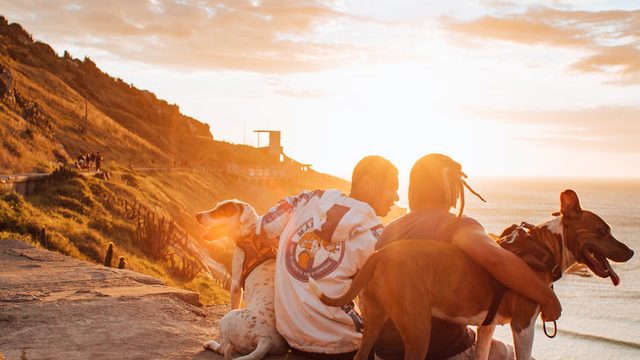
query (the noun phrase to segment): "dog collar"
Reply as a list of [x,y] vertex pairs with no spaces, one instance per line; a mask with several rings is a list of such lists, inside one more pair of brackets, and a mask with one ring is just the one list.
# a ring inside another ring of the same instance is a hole
[[533,269],[538,271],[550,273],[554,283],[562,277],[562,269],[555,259],[553,252],[548,246],[533,235],[530,230],[536,227],[523,221],[520,225],[513,225],[504,230],[498,242],[503,248],[514,253],[529,265]]

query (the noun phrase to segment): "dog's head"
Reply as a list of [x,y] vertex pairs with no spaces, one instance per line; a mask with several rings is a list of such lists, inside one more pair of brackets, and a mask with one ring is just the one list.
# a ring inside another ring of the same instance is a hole
[[611,233],[611,229],[606,222],[593,212],[581,208],[577,194],[572,190],[565,190],[560,195],[561,210],[553,215],[562,215],[562,223],[564,228],[565,242],[567,248],[578,261],[586,265],[598,276],[603,278],[610,277],[614,285],[618,285],[620,281],[619,277],[609,263],[608,259],[618,262],[627,262],[635,253],[628,247],[614,238]]
[[217,204],[213,209],[201,212],[196,214],[196,219],[198,223],[207,228],[207,230],[203,236],[204,240],[212,241],[227,235],[234,243],[241,238],[253,234],[259,217],[253,207],[246,203],[238,200],[225,200]]

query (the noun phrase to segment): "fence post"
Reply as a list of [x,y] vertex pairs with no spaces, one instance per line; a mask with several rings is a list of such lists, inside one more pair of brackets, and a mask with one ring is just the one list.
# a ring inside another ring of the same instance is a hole
[[113,254],[113,244],[111,241],[108,246],[108,247],[104,262],[104,266],[109,267],[111,267],[112,260]]
[[45,227],[42,227],[39,233],[39,241],[42,247],[49,249],[47,248],[49,248],[47,240],[46,231]]

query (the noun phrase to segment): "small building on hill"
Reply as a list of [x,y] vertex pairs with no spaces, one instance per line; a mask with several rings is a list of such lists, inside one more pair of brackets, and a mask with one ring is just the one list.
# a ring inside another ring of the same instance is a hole
[[[228,164],[226,168],[227,174],[234,176],[241,180],[255,183],[266,184],[276,181],[280,182],[292,180],[297,178],[305,172],[309,171],[312,165],[301,163],[287,156],[284,152],[281,143],[281,130],[253,130],[258,136],[258,140],[257,149],[267,154],[267,162],[260,164]],[[265,146],[260,147],[260,135],[265,133],[269,134],[269,143]]]
[[[281,130],[254,130],[258,137],[258,143],[257,145],[258,149],[261,149],[269,154],[272,161],[277,162],[283,162],[284,156],[283,148],[281,144]],[[269,141],[267,145],[268,146],[260,147],[260,135],[266,132],[269,136]]]

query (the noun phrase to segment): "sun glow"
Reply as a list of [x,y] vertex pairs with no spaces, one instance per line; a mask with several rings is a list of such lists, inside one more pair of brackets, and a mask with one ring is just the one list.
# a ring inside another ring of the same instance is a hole
[[[636,39],[637,11],[631,6],[600,2],[594,6],[575,1],[575,9],[531,6],[531,2],[507,3],[500,8],[485,1],[462,7],[457,4],[397,0],[391,6],[355,1],[321,4],[304,10],[259,3],[256,16],[238,11],[215,11],[190,6],[187,11],[162,11],[139,3],[106,9],[99,1],[69,13],[52,7],[50,16],[28,17],[20,2],[7,3],[7,13],[34,30],[35,37],[50,42],[59,53],[67,49],[76,57],[91,56],[103,70],[179,105],[182,112],[210,125],[215,139],[257,146],[252,129],[281,129],[285,153],[320,170],[349,179],[353,165],[366,154],[381,154],[398,165],[402,177],[418,157],[431,152],[444,152],[462,163],[469,176],[604,177],[640,177],[640,168],[627,165],[638,162],[640,129],[638,100],[640,90],[634,43],[609,43],[612,38]],[[147,25],[146,31],[133,34],[89,14],[112,11],[114,20],[133,10],[136,20]],[[68,16],[69,24],[48,28],[46,19]],[[131,38],[114,42],[123,31]],[[606,10],[618,10],[605,17],[597,15]],[[217,41],[217,46],[204,49],[202,45]],[[149,39],[162,39],[162,44],[150,43]],[[175,8],[185,10],[182,3],[174,3]],[[89,16],[77,16],[79,11],[88,12]],[[134,52],[130,46],[145,48]]]
[[296,118],[297,112],[289,113],[282,123],[287,129],[283,139],[285,146],[294,156],[313,160],[317,169],[330,172],[348,178],[352,167],[361,157],[370,154],[378,154],[389,157],[405,174],[415,160],[425,154],[432,152],[446,153],[463,162],[468,171],[478,174],[490,175],[505,169],[502,165],[516,161],[519,152],[506,151],[510,127],[475,116],[471,116],[459,91],[464,85],[445,78],[448,73],[456,69],[447,68],[431,69],[418,63],[411,66],[381,66],[366,68],[345,69],[339,72],[325,74],[322,83],[326,84],[325,95],[304,100],[306,118]]

